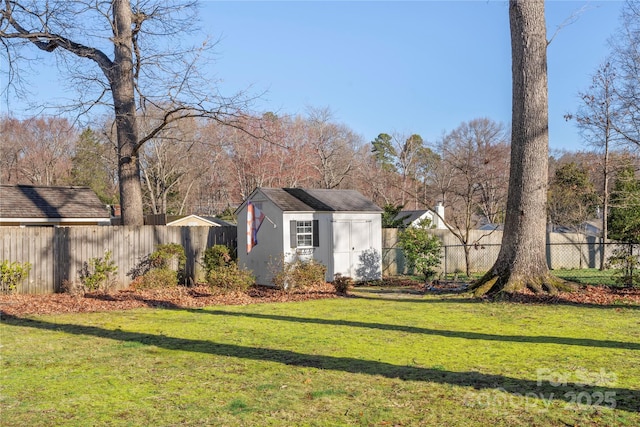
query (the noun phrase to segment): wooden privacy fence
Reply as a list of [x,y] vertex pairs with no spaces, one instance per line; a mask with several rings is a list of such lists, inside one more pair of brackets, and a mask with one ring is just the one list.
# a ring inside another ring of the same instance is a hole
[[7,260],[11,262],[31,263],[31,270],[28,276],[18,288],[16,292],[26,294],[46,294],[60,291],[64,282],[78,283],[83,265],[91,259],[103,257],[107,251],[111,251],[113,260],[118,269],[116,281],[119,289],[126,288],[132,281],[131,272],[161,244],[177,243],[184,247],[187,260],[185,268],[186,276],[195,280],[202,280],[204,271],[201,261],[205,249],[216,244],[222,244],[234,249],[236,245],[237,231],[236,227],[211,227],[123,226],[89,226],[85,227],[0,227],[0,261]]

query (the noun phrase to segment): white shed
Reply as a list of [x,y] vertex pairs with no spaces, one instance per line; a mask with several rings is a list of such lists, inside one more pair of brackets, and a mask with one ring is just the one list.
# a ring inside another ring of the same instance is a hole
[[379,279],[382,274],[381,256],[382,252],[381,209],[356,190],[347,190],[282,188],[257,188],[237,210],[238,230],[238,260],[241,267],[252,270],[258,284],[271,285],[276,265],[292,262],[298,259],[318,261],[327,267],[326,280],[331,282],[337,273],[359,280]]

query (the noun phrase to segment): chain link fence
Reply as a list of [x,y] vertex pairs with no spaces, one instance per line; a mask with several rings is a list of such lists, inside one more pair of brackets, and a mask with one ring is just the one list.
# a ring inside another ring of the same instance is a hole
[[[612,283],[613,270],[609,266],[608,260],[616,249],[625,248],[627,253],[639,254],[640,248],[613,242],[604,243],[599,238],[576,234],[550,233],[547,240],[546,253],[548,267],[553,271],[562,271],[562,278],[584,283]],[[478,233],[474,238],[477,243],[467,246],[468,255],[465,251],[465,246],[459,243],[455,237],[445,231],[438,234],[442,241],[442,260],[440,270],[443,277],[465,276],[467,268],[467,257],[469,265],[469,271],[472,276],[480,276],[492,267],[498,256],[501,246],[502,233],[494,233],[489,236]],[[397,232],[386,230],[383,241],[383,274],[391,276],[401,274],[414,274],[408,266],[401,249],[397,243]]]

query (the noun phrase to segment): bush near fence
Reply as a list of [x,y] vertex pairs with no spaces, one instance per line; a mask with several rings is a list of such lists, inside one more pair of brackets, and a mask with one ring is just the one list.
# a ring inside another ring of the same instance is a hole
[[[553,270],[564,269],[576,269],[599,268],[601,254],[607,259],[618,244],[614,243],[603,244],[599,238],[575,233],[547,233],[547,261],[549,268]],[[490,233],[478,230],[471,230],[470,241],[475,242],[470,249],[470,273],[485,272],[491,268],[497,258],[501,246],[502,236],[502,231],[494,231]],[[447,230],[432,230],[442,241],[442,261],[440,267],[440,271],[445,274],[452,274],[466,271],[464,247],[454,235]],[[411,274],[401,248],[398,244],[398,229],[383,229],[383,275],[392,276],[402,274]]]
[[131,282],[133,278],[131,274],[155,249],[156,245],[162,244],[177,243],[184,247],[187,259],[185,267],[186,277],[196,281],[204,281],[204,269],[200,262],[206,248],[218,244],[226,245],[235,250],[237,231],[236,227],[216,227],[118,226],[77,226],[73,227],[0,227],[0,260],[8,260],[12,262],[29,262],[32,267],[28,276],[17,289],[17,293],[30,294],[43,294],[59,292],[65,282],[79,282],[83,264],[93,258],[103,257],[107,251],[111,251],[112,259],[117,267],[116,289],[126,288]]
[[[0,260],[23,263],[28,262],[32,267],[28,276],[17,289],[17,293],[30,294],[43,294],[61,291],[63,283],[79,282],[83,264],[93,258],[103,257],[110,250],[117,269],[116,289],[125,289],[133,279],[131,274],[155,249],[158,244],[177,243],[184,247],[187,259],[185,268],[187,277],[197,282],[204,282],[205,270],[201,263],[205,249],[217,244],[225,245],[235,251],[237,246],[237,227],[98,226],[77,227],[0,227]],[[609,256],[617,244],[601,244],[599,239],[578,234],[562,233],[548,233],[547,258],[550,269],[573,269],[598,268],[600,264],[600,255]],[[502,238],[502,231],[488,233],[475,229],[470,236],[475,243],[470,252],[471,272],[485,272],[492,266],[498,255]],[[398,229],[383,229],[382,260],[383,275],[388,276],[411,273],[397,240]],[[431,230],[443,241],[443,256],[440,271],[446,274],[465,272],[464,248],[453,234],[447,230]]]

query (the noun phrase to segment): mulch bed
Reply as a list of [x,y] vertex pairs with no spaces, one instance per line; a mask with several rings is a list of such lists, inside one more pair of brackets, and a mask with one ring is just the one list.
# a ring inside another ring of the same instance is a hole
[[83,296],[75,296],[63,293],[44,295],[0,295],[0,312],[2,316],[19,316],[23,315],[124,310],[145,307],[170,308],[195,308],[216,305],[244,305],[257,303],[299,301],[324,298],[334,298],[338,296],[330,283],[289,292],[267,287],[255,286],[244,292],[231,292],[227,293],[213,292],[209,287],[202,285],[191,287],[178,287],[155,289],[127,289],[108,293],[96,292],[88,293]]
[[[557,295],[537,295],[528,290],[523,291],[508,298],[509,302],[536,304],[569,304],[593,306],[640,306],[640,288],[627,288],[586,285],[579,285],[574,292],[562,292]],[[403,277],[385,279],[385,286],[406,287],[424,294],[460,294],[465,292],[468,285],[462,282],[450,281],[438,281],[426,285],[414,282],[415,280]]]
[[[536,294],[528,289],[507,298],[509,302],[536,304],[568,304],[598,306],[631,306],[635,305],[640,306],[640,288],[619,288],[604,286],[581,285],[577,287],[574,292],[561,292],[556,295]],[[427,293],[460,293],[466,291],[466,286],[453,282],[445,282],[425,287]]]
[[[0,316],[20,316],[25,315],[122,310],[145,307],[168,308],[195,308],[218,305],[244,305],[258,303],[299,301],[338,297],[333,286],[326,284],[289,292],[268,287],[254,286],[246,292],[234,292],[226,293],[212,292],[210,288],[204,285],[156,289],[127,289],[109,293],[93,292],[80,297],[62,293],[45,295],[0,295]],[[534,304],[570,304],[609,307],[640,306],[640,288],[611,288],[603,286],[582,286],[576,292],[559,294],[555,296],[537,295],[526,291],[510,298],[511,302]],[[414,281],[398,280],[389,280],[384,282],[385,286],[414,288],[417,297],[426,294],[447,294],[460,293],[460,283],[440,283],[427,287]]]

